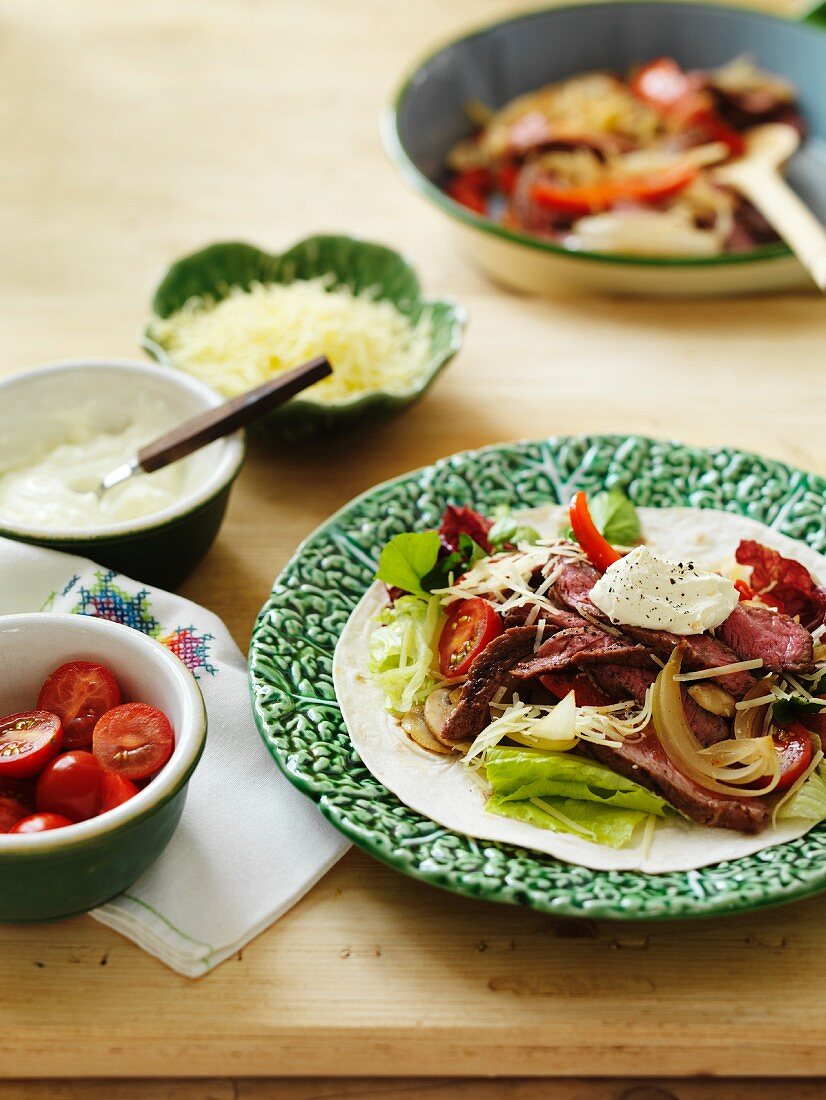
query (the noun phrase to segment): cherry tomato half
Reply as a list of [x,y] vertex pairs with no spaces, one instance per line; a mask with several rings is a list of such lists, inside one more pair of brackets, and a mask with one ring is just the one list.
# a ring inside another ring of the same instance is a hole
[[62,741],[62,727],[59,717],[46,711],[36,710],[11,715],[0,719],[0,777],[22,778],[36,775],[59,751]]
[[788,790],[810,765],[813,755],[813,745],[812,734],[799,722],[793,721],[778,731],[773,737],[775,748],[780,759],[781,775],[775,791]]
[[60,717],[64,728],[64,749],[87,748],[91,745],[93,730],[99,718],[107,711],[120,704],[121,700],[120,688],[111,672],[101,665],[83,661],[75,661],[64,664],[52,672],[42,686],[38,698],[38,709],[48,710]]
[[142,703],[127,703],[110,710],[97,722],[93,737],[93,751],[98,761],[104,768],[130,780],[141,780],[154,775],[170,759],[174,746],[174,735],[167,716],[155,707]]
[[499,616],[487,602],[479,597],[460,602],[451,612],[442,630],[438,645],[440,671],[447,679],[467,674],[473,661],[503,629]]
[[59,756],[46,766],[39,777],[36,788],[36,804],[39,812],[60,814],[76,821],[85,820],[94,816],[99,812],[102,793],[103,771],[97,759],[91,753],[81,750],[73,750]]
[[104,771],[102,789],[102,795],[99,813],[104,813],[127,801],[139,792],[138,787],[130,780],[114,772]]
[[591,516],[588,506],[586,493],[578,490],[571,502],[569,512],[570,523],[577,541],[595,568],[603,573],[612,564],[620,559],[621,555],[603,536],[597,528]]
[[64,827],[74,823],[69,817],[55,813],[35,813],[18,821],[15,826],[8,830],[10,833],[21,834],[38,833]]

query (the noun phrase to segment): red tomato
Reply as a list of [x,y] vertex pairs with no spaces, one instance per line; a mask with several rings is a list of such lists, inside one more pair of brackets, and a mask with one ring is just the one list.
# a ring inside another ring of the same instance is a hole
[[93,734],[93,751],[98,761],[104,768],[130,780],[140,780],[150,777],[162,768],[171,756],[174,746],[174,735],[168,718],[159,710],[145,703],[128,703],[112,709],[98,721]]
[[572,689],[575,694],[575,701],[578,706],[604,706],[612,701],[593,684],[586,674],[580,673],[570,676],[565,673],[559,672],[540,676],[539,680],[552,695],[561,700],[566,697]]
[[459,677],[467,673],[473,661],[503,629],[501,620],[489,603],[479,597],[460,602],[451,612],[442,630],[438,645],[440,672],[447,678]]
[[42,710],[15,713],[0,720],[0,777],[22,778],[36,775],[60,750],[62,739],[62,728],[60,720],[56,715]]
[[42,686],[38,699],[38,708],[50,711],[62,719],[64,730],[64,748],[88,748],[91,744],[94,727],[99,718],[107,711],[120,704],[121,700],[120,688],[111,672],[101,665],[83,661],[75,661],[63,665],[51,673]]
[[4,781],[0,782],[0,833],[7,832],[18,821],[32,812],[34,802],[12,781]]
[[104,813],[127,801],[139,792],[138,787],[128,779],[114,772],[104,771],[101,803],[99,813]]
[[791,787],[810,765],[813,755],[813,743],[811,734],[800,722],[792,721],[773,736],[774,744],[780,760],[781,775],[775,791],[782,791]]
[[573,497],[569,511],[570,522],[576,539],[595,568],[603,573],[612,564],[621,558],[621,554],[607,542],[595,525],[589,511],[586,493],[580,490]]
[[47,765],[39,777],[36,788],[36,803],[38,811],[63,815],[77,822],[95,816],[99,812],[102,794],[103,772],[98,760],[91,753],[81,750],[73,750],[61,755]]
[[74,823],[71,819],[63,815],[54,813],[36,813],[19,820],[15,826],[7,831],[11,833],[38,833],[64,827]]

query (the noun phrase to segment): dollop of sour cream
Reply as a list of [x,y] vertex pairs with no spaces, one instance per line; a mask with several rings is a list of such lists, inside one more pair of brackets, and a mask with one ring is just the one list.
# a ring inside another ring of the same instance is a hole
[[79,410],[72,410],[72,415],[59,420],[56,412],[44,426],[42,442],[36,436],[22,457],[0,451],[0,521],[39,530],[54,530],[99,528],[152,515],[173,506],[185,491],[189,478],[189,458],[154,473],[135,477],[98,497],[95,490],[103,475],[133,457],[142,445],[173,426],[179,419],[157,396],[132,393],[121,411],[105,424]]
[[739,596],[732,580],[697,568],[692,560],[676,561],[663,558],[645,546],[638,546],[607,569],[589,593],[591,601],[616,624],[667,630],[678,635],[698,634],[716,627],[726,620],[737,604]]

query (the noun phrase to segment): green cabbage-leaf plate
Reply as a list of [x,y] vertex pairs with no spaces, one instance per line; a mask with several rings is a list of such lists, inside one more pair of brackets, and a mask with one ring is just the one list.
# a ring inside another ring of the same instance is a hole
[[472,504],[489,513],[498,504],[528,507],[569,499],[572,492],[621,485],[638,506],[716,508],[750,516],[822,552],[826,551],[826,480],[766,458],[728,448],[703,449],[637,437],[591,436],[506,444],[459,454],[378,486],[346,505],[305,541],[279,577],[255,627],[248,660],[254,711],[262,737],[287,778],[314,801],[334,826],[368,852],[406,874],[460,894],[566,915],[616,919],[681,918],[724,914],[791,901],[826,889],[826,822],[791,843],[694,871],[651,875],[626,871],[596,871],[504,844],[481,841],[447,830],[404,805],[366,770],[350,742],[332,687],[332,661],[335,644],[350,614],[372,580],[378,551],[397,532],[435,526],[447,502]]
[[[401,254],[385,246],[343,235],[322,235],[305,238],[281,254],[272,254],[243,242],[218,242],[178,260],[170,267],[155,292],[151,308],[156,317],[167,318],[195,296],[217,303],[238,286],[248,290],[253,283],[284,283],[330,275],[332,288],[345,285],[354,293],[372,291],[378,300],[388,300],[415,325],[425,310],[430,311],[432,330],[428,362],[412,387],[404,392],[373,391],[345,402],[321,402],[301,395],[267,415],[259,425],[281,440],[294,441],[325,436],[371,424],[398,414],[421,397],[460,348],[466,317],[465,308],[451,299],[425,299],[415,270]],[[143,348],[158,361],[171,367],[175,364],[149,322],[142,341]]]

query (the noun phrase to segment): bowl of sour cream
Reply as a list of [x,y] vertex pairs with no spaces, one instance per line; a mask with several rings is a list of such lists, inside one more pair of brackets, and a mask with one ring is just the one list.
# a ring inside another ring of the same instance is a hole
[[71,360],[0,378],[0,404],[5,428],[0,436],[0,536],[81,555],[142,581],[169,588],[179,584],[207,552],[219,530],[233,482],[243,464],[245,449],[242,432],[217,441],[164,469],[131,479],[99,496],[95,490],[103,475],[134,456],[141,446],[190,417],[220,404],[223,398],[197,380],[160,367],[123,360]]

